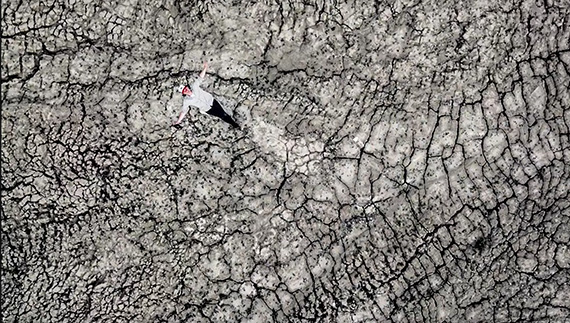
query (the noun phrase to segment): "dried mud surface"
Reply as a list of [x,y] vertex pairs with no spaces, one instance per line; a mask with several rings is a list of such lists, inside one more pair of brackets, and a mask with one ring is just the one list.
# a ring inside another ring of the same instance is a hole
[[[570,204],[569,200],[570,170],[570,5],[567,0],[513,1],[215,1],[96,1],[2,1],[1,115],[2,201],[1,253],[2,322],[568,322],[570,315]],[[180,130],[170,126],[183,103],[173,87],[196,76],[204,59],[211,63],[205,89],[213,92],[242,126],[243,132],[192,109]]]

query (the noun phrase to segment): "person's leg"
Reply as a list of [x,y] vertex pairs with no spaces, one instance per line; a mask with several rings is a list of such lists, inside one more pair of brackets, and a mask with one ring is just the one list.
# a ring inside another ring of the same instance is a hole
[[236,128],[240,128],[238,124],[233,120],[233,118],[226,113],[218,101],[214,99],[213,104],[211,109],[206,112],[209,114],[215,116],[230,124],[231,125]]

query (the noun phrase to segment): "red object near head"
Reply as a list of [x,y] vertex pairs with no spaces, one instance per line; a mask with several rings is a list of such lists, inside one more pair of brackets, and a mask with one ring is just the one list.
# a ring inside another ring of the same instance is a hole
[[190,89],[191,88],[189,88],[186,86],[185,86],[182,91],[182,94],[185,95],[191,95],[192,93]]

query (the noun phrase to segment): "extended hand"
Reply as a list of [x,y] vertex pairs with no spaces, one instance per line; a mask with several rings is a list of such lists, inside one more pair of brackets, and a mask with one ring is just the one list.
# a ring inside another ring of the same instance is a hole
[[199,76],[203,79],[205,77],[206,71],[208,67],[208,65],[206,61],[204,63],[204,68],[202,72],[201,72]]

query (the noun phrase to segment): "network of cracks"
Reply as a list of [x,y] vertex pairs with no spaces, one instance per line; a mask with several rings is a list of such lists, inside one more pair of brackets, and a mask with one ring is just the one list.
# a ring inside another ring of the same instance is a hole
[[[565,322],[570,316],[570,204],[568,195],[570,182],[570,6],[566,0],[513,1],[276,1],[76,1],[2,1],[1,253],[2,321],[13,322]],[[242,127],[241,131],[192,109],[180,128],[171,127],[183,101],[173,88],[196,77],[204,60],[211,66],[204,83]]]

